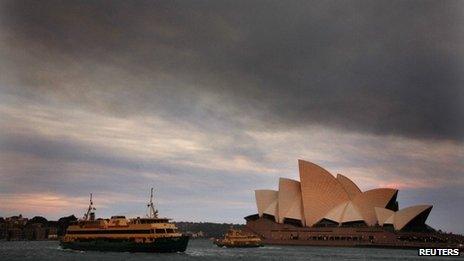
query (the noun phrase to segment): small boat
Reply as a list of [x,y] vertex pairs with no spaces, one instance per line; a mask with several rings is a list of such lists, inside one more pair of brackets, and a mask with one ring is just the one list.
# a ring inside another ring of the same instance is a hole
[[89,208],[83,218],[72,224],[67,228],[66,233],[60,242],[61,247],[65,249],[82,250],[110,251],[127,252],[185,252],[189,240],[188,236],[182,234],[178,229],[175,224],[171,223],[169,218],[158,218],[158,212],[153,205],[153,188],[148,205],[148,214],[146,218],[139,218],[126,219],[125,216],[113,216],[109,219],[95,218],[94,208],[91,194]]
[[263,246],[262,240],[257,236],[251,233],[241,230],[232,228],[225,234],[223,239],[218,239],[214,242],[217,246],[222,247],[236,248],[238,247],[242,248],[249,247],[259,247]]

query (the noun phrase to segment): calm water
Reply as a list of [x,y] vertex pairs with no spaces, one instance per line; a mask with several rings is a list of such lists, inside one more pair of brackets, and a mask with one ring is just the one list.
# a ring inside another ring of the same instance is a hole
[[[250,260],[254,261],[263,260],[377,260],[438,260],[435,258],[425,257],[417,257],[417,250],[400,250],[378,249],[350,248],[310,247],[279,246],[268,246],[259,248],[243,249],[237,249],[217,248],[209,240],[190,240],[186,253],[168,254],[144,253],[132,253],[86,252],[66,250],[62,250],[57,241],[5,242],[0,242],[0,260],[114,260],[219,260]],[[448,258],[442,258],[442,260],[462,260],[464,259],[453,257]]]

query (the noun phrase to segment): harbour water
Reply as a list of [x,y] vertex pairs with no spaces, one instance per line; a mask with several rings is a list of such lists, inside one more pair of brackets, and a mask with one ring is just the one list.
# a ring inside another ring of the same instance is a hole
[[[58,241],[24,241],[0,242],[0,260],[104,260],[165,260],[169,261],[188,260],[248,260],[252,261],[265,260],[367,260],[423,260],[425,257],[419,257],[416,250],[381,249],[367,248],[345,248],[323,247],[295,246],[267,246],[259,248],[238,248],[230,249],[216,247],[211,241],[207,240],[196,239],[190,241],[187,251],[184,253],[160,254],[156,253],[128,253],[81,251],[64,250],[60,248]],[[456,260],[456,257],[452,258],[441,258],[441,259],[426,257],[429,260]]]

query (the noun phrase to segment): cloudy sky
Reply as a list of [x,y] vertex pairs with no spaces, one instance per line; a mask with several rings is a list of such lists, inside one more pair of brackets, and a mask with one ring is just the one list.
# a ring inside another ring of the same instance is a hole
[[435,205],[427,222],[433,227],[464,234],[464,88],[464,1],[107,1],[6,1],[0,3],[0,217],[21,213],[28,216],[41,215],[52,218],[73,214],[82,215],[87,203],[88,193],[93,192],[98,215],[122,214],[139,217],[145,213],[145,203],[151,186],[156,187],[156,203],[162,215],[185,221],[244,222],[243,217],[255,213],[253,189],[277,188],[278,177],[298,178],[297,158],[305,159],[352,178],[364,190],[379,187],[399,187],[399,208],[422,203]]

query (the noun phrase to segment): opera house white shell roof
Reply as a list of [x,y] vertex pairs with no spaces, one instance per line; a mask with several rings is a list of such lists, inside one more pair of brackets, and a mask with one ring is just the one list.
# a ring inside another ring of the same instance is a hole
[[284,219],[289,219],[300,220],[304,224],[304,220],[302,200],[301,189],[301,185],[299,181],[284,178],[280,178],[279,181],[278,206],[280,206],[278,209],[278,219],[280,223],[284,222]]
[[397,231],[404,228],[409,224],[424,223],[432,207],[431,205],[418,205],[398,210],[398,204],[396,200],[398,190],[389,188],[379,188],[362,192],[356,184],[347,177],[340,174],[335,177],[325,169],[311,162],[298,160],[300,181],[283,178],[279,178],[279,190],[255,190],[259,218],[265,215],[273,217],[275,222],[284,223],[291,221],[297,221],[303,226],[313,226],[325,221],[340,225],[355,223],[362,223],[369,226],[380,225],[392,225]]
[[402,209],[396,212],[381,208],[375,208],[376,213],[379,221],[379,225],[387,225],[385,224],[393,225],[396,230],[401,230],[409,223],[413,220],[421,215],[425,215],[424,219],[427,217],[432,208],[432,205],[417,205]]
[[278,218],[278,211],[277,213],[278,205],[278,191],[272,190],[255,190],[255,195],[258,212],[259,216],[262,217],[264,213],[273,216],[277,222]]

